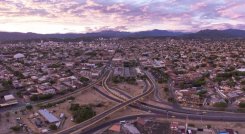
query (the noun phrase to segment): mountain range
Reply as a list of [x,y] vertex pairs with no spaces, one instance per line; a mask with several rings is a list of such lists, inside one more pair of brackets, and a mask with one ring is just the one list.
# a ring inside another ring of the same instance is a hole
[[163,30],[159,30],[155,29],[156,30],[145,31],[135,32],[131,32],[117,31],[109,30],[97,32],[85,33],[86,34],[81,33],[77,33],[57,34],[46,34],[28,33],[8,32],[0,32],[0,41],[22,40],[37,39],[46,39],[50,38],[63,39],[71,39],[87,37],[117,37],[121,38],[128,37],[169,37],[198,38],[245,38],[245,30],[230,29],[224,30],[212,30],[208,29],[199,31],[194,33],[180,32]]

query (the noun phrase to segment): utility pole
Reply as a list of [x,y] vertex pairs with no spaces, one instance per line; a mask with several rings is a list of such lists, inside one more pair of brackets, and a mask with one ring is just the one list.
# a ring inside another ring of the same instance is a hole
[[185,129],[185,133],[187,133],[188,125],[188,115],[187,113],[186,118]]

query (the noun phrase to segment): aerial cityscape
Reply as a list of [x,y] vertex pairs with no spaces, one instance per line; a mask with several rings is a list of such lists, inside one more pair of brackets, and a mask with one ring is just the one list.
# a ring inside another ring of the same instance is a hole
[[245,9],[245,0],[194,1],[188,0],[59,0],[0,0],[0,7],[0,134],[245,134]]

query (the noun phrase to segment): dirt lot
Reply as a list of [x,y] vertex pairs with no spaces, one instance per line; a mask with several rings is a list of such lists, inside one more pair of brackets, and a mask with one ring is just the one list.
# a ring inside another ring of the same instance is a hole
[[113,84],[115,83],[111,83],[109,84],[113,87],[111,88],[117,88],[127,92],[128,94],[132,96],[136,96],[142,94],[142,93],[144,89],[144,81],[138,80],[136,85],[129,84],[124,82],[125,83]]
[[12,134],[15,132],[11,132],[13,131],[9,128],[15,126],[16,124],[16,118],[19,116],[11,112],[9,112],[9,116],[5,113],[1,114],[0,121],[0,133],[3,134]]
[[67,102],[60,104],[57,106],[53,108],[48,109],[51,110],[55,110],[58,115],[62,112],[65,113],[65,114],[67,118],[65,122],[63,127],[61,128],[67,128],[75,124],[75,123],[71,121],[72,115],[71,117],[71,112],[69,111],[70,103],[77,103],[81,105],[85,105],[90,104],[94,105],[101,104],[104,106],[100,107],[96,107],[93,109],[97,112],[95,113],[98,114],[110,108],[111,107],[113,107],[116,103],[113,102],[109,100],[92,89],[89,91],[83,92],[81,95],[77,96],[75,100],[71,102]]
[[159,90],[160,95],[162,99],[166,99],[167,100],[169,96],[168,94],[169,92],[168,90],[167,92],[163,90],[166,88],[167,88],[167,84],[158,84]]
[[[98,107],[93,107],[96,112],[96,114],[98,114],[114,106],[116,103],[109,100],[95,91],[95,90],[92,89],[87,91],[81,93],[81,94],[76,96],[75,100],[71,101],[65,101],[64,103],[58,104],[55,106],[47,109],[51,112],[58,118],[59,118],[60,114],[63,113],[65,114],[66,118],[65,122],[64,123],[61,128],[62,129],[68,128],[75,124],[75,123],[71,121],[72,117],[70,110],[69,110],[71,102],[72,103],[77,103],[81,105],[88,105],[86,104],[96,105],[100,104],[102,106]],[[24,117],[25,124],[29,124],[27,125],[35,132],[40,132],[40,128],[39,130],[33,122],[33,118],[30,118],[31,112],[29,115]],[[32,113],[38,112],[37,111],[37,109],[35,108]],[[38,117],[40,117],[39,115]]]

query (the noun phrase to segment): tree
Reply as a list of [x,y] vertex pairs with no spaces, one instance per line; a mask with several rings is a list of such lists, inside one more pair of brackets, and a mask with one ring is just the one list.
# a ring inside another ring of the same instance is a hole
[[31,105],[26,105],[26,109],[29,110],[30,110],[34,107]]
[[224,108],[228,106],[226,102],[218,102],[214,104],[214,106],[220,108]]
[[228,86],[233,87],[236,85],[236,81],[235,83],[232,79],[229,79],[227,83]]
[[206,83],[205,78],[200,78],[192,82],[192,85],[195,87],[199,87],[205,84]]
[[176,100],[172,97],[171,97],[167,99],[169,100],[167,101],[174,103],[175,101]]
[[22,73],[18,71],[14,71],[13,74],[20,79],[23,79],[24,77],[24,75]]
[[3,80],[2,82],[2,86],[7,89],[11,89],[12,87],[12,81],[10,80]]
[[245,80],[241,81],[241,84],[244,85],[245,85]]
[[18,97],[22,98],[23,96],[21,92],[22,91],[17,91],[16,94]]
[[79,104],[71,104],[70,109],[72,111],[74,111],[79,110],[80,106]]
[[240,108],[245,108],[245,102],[240,102],[239,105]]
[[57,130],[58,129],[56,125],[55,124],[51,124],[50,126],[49,124],[49,129],[53,130]]
[[245,85],[243,88],[242,86],[242,91],[245,91]]
[[44,100],[51,99],[53,96],[53,94],[42,94],[38,95],[32,95],[30,98],[31,102],[32,101]]
[[207,127],[209,129],[211,129],[212,126],[208,124]]
[[10,117],[10,112],[6,112],[5,115],[6,117]]
[[31,101],[37,101],[38,99],[38,95],[32,95],[30,98]]
[[21,129],[22,128],[18,125],[12,127],[9,129],[11,129],[16,132],[20,131]]
[[71,104],[70,110],[72,111],[73,118],[76,123],[80,123],[90,118],[91,118],[96,115],[95,110],[94,112],[91,106],[81,106],[78,104]]
[[83,77],[80,77],[80,82],[85,83],[89,82],[89,79],[85,77],[81,76]]

